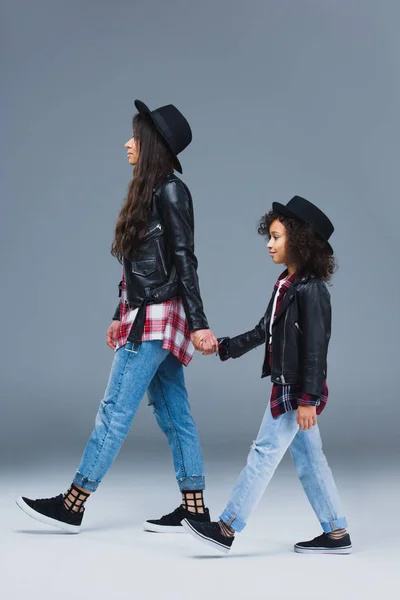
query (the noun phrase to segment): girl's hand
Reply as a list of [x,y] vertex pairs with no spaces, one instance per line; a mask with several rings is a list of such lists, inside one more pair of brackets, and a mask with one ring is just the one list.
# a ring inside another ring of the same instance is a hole
[[117,336],[120,324],[120,321],[116,320],[114,320],[109,327],[107,331],[106,338],[107,345],[113,350],[115,350],[115,348],[117,340]]
[[316,406],[298,406],[297,413],[297,421],[300,430],[308,430],[317,424]]

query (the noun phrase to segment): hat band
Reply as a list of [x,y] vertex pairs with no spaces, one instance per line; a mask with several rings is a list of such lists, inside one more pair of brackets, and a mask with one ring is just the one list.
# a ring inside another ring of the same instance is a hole
[[171,146],[173,145],[173,139],[174,137],[172,132],[167,123],[160,113],[156,112],[153,112],[152,116],[159,126],[162,129],[163,133],[168,140]]

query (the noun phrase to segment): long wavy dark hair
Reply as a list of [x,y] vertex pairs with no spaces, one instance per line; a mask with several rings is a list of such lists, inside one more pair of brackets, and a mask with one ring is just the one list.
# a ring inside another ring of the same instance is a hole
[[140,151],[138,161],[134,168],[134,175],[129,185],[128,192],[116,223],[114,239],[111,248],[111,254],[121,262],[124,256],[131,259],[139,243],[141,237],[146,231],[151,214],[152,206],[152,196],[153,188],[174,169],[174,156],[155,127],[148,115],[138,114],[134,116],[132,124],[133,136],[139,144]]
[[272,211],[270,211],[259,220],[258,233],[270,240],[270,227],[273,221],[278,220],[284,225],[287,235],[287,247],[286,247],[288,263],[294,266],[298,275],[311,274],[318,278],[327,282],[331,279],[334,273],[337,269],[337,264],[335,258],[331,253],[325,242],[316,236],[312,227],[295,219],[284,216]]

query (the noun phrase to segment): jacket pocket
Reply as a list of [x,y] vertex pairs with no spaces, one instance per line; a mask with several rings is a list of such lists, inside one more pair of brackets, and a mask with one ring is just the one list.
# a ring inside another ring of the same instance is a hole
[[145,260],[133,261],[132,264],[132,273],[142,276],[146,277],[154,273],[157,269],[157,264],[155,259],[143,259]]

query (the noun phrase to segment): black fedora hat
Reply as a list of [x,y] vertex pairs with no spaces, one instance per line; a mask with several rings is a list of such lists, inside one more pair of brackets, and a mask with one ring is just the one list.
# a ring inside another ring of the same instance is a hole
[[182,173],[182,167],[177,155],[185,149],[189,145],[192,140],[192,132],[189,123],[180,111],[172,104],[161,107],[152,111],[140,100],[135,100],[134,104],[139,113],[149,115],[157,130],[164,140],[174,156],[174,167],[180,173]]
[[333,250],[332,247],[328,241],[334,231],[334,227],[332,223],[325,213],[312,203],[306,199],[299,196],[294,196],[286,205],[276,202],[272,204],[273,211],[284,216],[296,219],[311,226],[315,232],[316,235],[325,242],[331,253],[333,254]]

